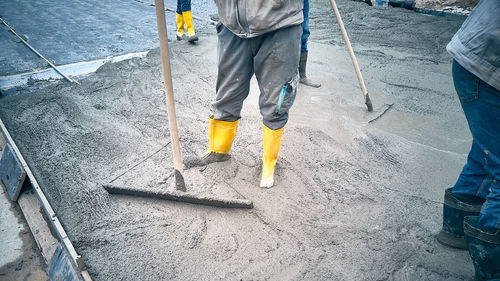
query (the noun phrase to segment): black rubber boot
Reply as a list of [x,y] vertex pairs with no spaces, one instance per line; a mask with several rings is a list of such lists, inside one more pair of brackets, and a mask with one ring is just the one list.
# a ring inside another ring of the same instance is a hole
[[500,281],[500,228],[495,229],[483,227],[478,224],[478,216],[469,216],[464,219],[464,233],[467,244],[467,248],[474,264],[476,281]]
[[316,88],[321,87],[320,83],[315,82],[307,77],[306,72],[306,68],[307,62],[308,52],[302,52],[300,53],[299,70],[299,74],[300,80],[298,81],[302,84]]
[[466,242],[464,238],[463,225],[463,220],[465,216],[478,216],[481,208],[484,202],[484,199],[473,196],[451,194],[451,187],[445,191],[443,210],[443,226],[441,231],[436,238],[442,244],[446,246],[462,249],[466,249]]

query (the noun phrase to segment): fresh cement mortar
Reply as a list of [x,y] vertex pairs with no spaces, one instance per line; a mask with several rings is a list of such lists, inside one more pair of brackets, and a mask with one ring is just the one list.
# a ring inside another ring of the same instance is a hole
[[433,237],[440,230],[443,190],[453,184],[464,162],[471,139],[451,82],[450,59],[443,49],[464,18],[459,17],[441,18],[422,15],[401,9],[376,10],[358,2],[338,1],[376,110],[385,102],[395,102],[394,108],[373,124],[365,124],[368,118],[352,67],[327,0],[311,2],[313,41],[310,46],[309,76],[323,83],[323,88],[314,89],[301,86],[284,136],[276,173],[276,186],[271,189],[259,189],[261,144],[261,121],[257,103],[258,89],[255,83],[245,104],[230,161],[203,167],[189,167],[190,159],[203,153],[207,145],[209,106],[214,94],[216,75],[216,34],[208,29],[197,46],[179,42],[170,45],[174,87],[182,150],[186,166],[185,176],[188,190],[254,200],[253,210],[231,210],[142,198],[108,195],[101,185],[113,180],[113,184],[154,188],[172,188],[172,161],[164,100],[159,50],[154,50],[145,58],[105,65],[78,86],[61,82],[39,90],[0,99],[0,115],[16,140],[94,280],[433,280],[471,280],[473,269],[468,253],[443,247]]

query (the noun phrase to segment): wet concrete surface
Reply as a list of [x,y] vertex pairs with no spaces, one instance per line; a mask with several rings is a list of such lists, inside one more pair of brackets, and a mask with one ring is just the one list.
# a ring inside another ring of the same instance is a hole
[[[27,36],[29,44],[57,65],[86,61],[135,52],[148,50],[159,46],[158,40],[155,7],[143,3],[154,3],[154,0],[113,0],[99,1],[95,0],[87,1],[51,1],[47,0],[25,1],[8,0],[0,2],[0,16],[19,33]],[[42,60],[22,43],[13,42],[14,34],[4,29],[4,25],[0,23],[0,76],[26,72],[38,69],[44,69],[49,67],[46,62]],[[207,19],[209,14],[216,12],[215,4],[211,1],[201,0],[192,0],[192,13]],[[175,14],[166,11],[166,20],[169,32],[168,37],[175,39]],[[165,0],[165,7],[176,9],[176,0]],[[195,28],[200,28],[207,25],[205,22],[194,20]]]
[[[437,243],[434,236],[440,230],[443,191],[453,184],[465,161],[471,138],[451,81],[451,60],[444,47],[465,18],[428,16],[401,9],[377,10],[359,2],[342,1],[338,3],[375,107],[394,102],[394,107],[375,123],[367,124],[370,114],[366,112],[353,68],[327,1],[311,1],[311,39],[308,75],[324,84],[320,89],[300,87],[283,140],[276,172],[276,186],[271,189],[260,189],[261,119],[258,109],[258,88],[253,80],[233,147],[231,161],[184,171],[188,190],[248,198],[255,202],[252,210],[228,210],[141,198],[108,195],[101,185],[117,178],[114,184],[150,188],[172,188],[172,163],[164,98],[159,52],[156,48],[145,58],[104,65],[93,75],[81,80],[81,87],[61,82],[36,90],[0,99],[0,114],[26,158],[94,280],[216,280],[220,279],[255,280],[473,280],[473,267],[467,252],[447,248]],[[171,44],[172,67],[182,151],[185,159],[203,154],[207,145],[209,106],[215,91],[216,69],[216,33],[212,28],[201,31],[203,36],[198,45],[176,42]]]

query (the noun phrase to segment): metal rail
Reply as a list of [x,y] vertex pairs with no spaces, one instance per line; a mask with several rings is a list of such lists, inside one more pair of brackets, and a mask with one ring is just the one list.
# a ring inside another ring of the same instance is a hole
[[37,55],[41,58],[45,60],[51,67],[63,77],[70,82],[80,85],[81,84],[77,81],[71,78],[66,75],[61,71],[51,62],[41,54],[28,43],[2,18],[0,16],[0,19],[5,26],[16,36],[30,49]]

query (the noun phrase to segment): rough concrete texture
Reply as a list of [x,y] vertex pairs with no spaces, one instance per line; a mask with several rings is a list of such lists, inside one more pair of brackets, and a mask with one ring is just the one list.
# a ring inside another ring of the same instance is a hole
[[415,0],[415,6],[419,8],[436,9],[441,9],[445,7],[454,6],[464,6],[469,8],[473,8],[479,1],[480,0]]
[[[157,200],[110,195],[101,186],[106,183],[151,188],[172,188],[172,163],[164,98],[159,51],[154,49],[144,58],[103,65],[95,74],[81,80],[80,86],[60,82],[39,90],[0,99],[0,114],[29,163],[94,280],[449,280],[473,280],[473,267],[467,252],[447,248],[437,243],[434,236],[440,230],[443,192],[453,184],[466,158],[471,138],[452,84],[449,58],[444,47],[465,18],[428,16],[401,9],[373,9],[360,2],[337,1],[376,110],[384,103],[395,102],[394,107],[381,118],[370,124],[366,123],[372,116],[366,111],[353,69],[328,1],[312,0],[311,5],[311,39],[308,75],[324,85],[318,90],[301,86],[284,135],[276,172],[276,186],[271,189],[260,189],[261,119],[258,109],[256,81],[245,104],[230,161],[201,167],[186,168],[185,175],[188,190],[246,198],[255,202],[252,210],[230,210]],[[214,29],[203,30],[198,46],[176,41],[170,45],[175,96],[182,151],[185,161],[204,152],[207,145],[209,106],[215,91],[216,69],[216,37]]]

